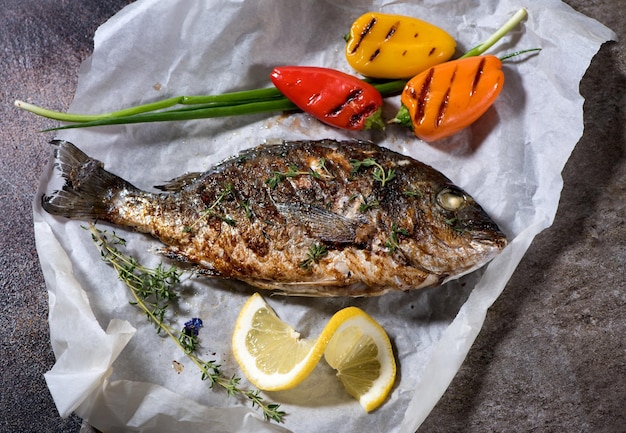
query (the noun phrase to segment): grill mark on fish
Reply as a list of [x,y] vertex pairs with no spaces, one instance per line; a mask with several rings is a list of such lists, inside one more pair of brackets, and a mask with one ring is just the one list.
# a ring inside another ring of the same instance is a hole
[[[324,296],[370,296],[396,290],[408,290],[436,285],[448,278],[463,274],[487,262],[505,246],[506,240],[495,224],[467,193],[459,192],[465,202],[458,212],[440,208],[436,198],[439,191],[460,191],[444,175],[417,161],[368,142],[322,140],[306,142],[292,142],[250,149],[217,165],[201,175],[183,176],[169,183],[164,192],[154,193],[139,190],[128,182],[105,170],[100,162],[92,159],[67,141],[54,141],[56,164],[66,182],[62,189],[42,198],[42,206],[50,214],[74,218],[102,220],[151,234],[164,243],[163,254],[170,259],[196,266],[207,277],[237,279],[261,288],[277,290],[293,295]],[[272,188],[264,181],[274,172],[287,170],[291,165],[304,169],[320,167],[319,160],[324,160],[324,179],[306,175],[289,178]],[[392,168],[397,176],[384,186],[373,177],[373,168],[362,168],[354,174],[350,161],[363,161],[370,157],[387,170]],[[309,267],[301,266],[309,248],[316,243],[326,246],[329,254]],[[376,200],[378,205],[361,212],[354,196]],[[393,250],[388,246],[395,226],[399,228]],[[453,219],[460,221],[455,228],[446,222]],[[225,221],[224,216],[234,219],[234,225]],[[240,204],[245,201],[249,210]]]

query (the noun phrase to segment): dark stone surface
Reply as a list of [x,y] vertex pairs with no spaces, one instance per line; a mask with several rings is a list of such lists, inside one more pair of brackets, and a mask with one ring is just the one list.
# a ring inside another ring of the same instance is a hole
[[[564,171],[564,190],[554,225],[536,239],[505,290],[488,313],[484,327],[455,380],[418,432],[626,432],[626,42],[626,10],[622,0],[567,0],[576,9],[616,30],[621,41],[605,44],[594,59],[579,88],[586,99],[584,110],[585,131]],[[48,139],[53,136],[36,132],[54,123],[16,110],[12,100],[37,96],[37,102],[54,109],[65,110],[71,101],[80,64],[91,52],[94,30],[130,0],[0,0],[0,13],[2,153],[0,160],[0,330],[2,373],[0,377],[0,432],[80,432],[82,421],[76,417],[60,419],[42,376],[54,364],[47,327],[47,294],[34,245],[31,204],[40,175],[49,157]]]

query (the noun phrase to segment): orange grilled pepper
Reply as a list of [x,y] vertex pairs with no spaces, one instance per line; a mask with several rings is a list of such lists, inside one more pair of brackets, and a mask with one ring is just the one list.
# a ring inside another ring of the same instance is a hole
[[409,78],[421,72],[430,67],[450,59],[455,52],[456,42],[447,32],[427,22],[411,17],[373,12],[369,12],[355,20],[350,30],[345,50],[347,62],[358,72],[367,77],[392,79]]
[[504,81],[501,59],[492,55],[462,58],[437,65],[419,74],[407,82],[401,96],[402,107],[393,121],[411,127],[417,137],[427,142],[432,142],[450,136],[473,123],[491,106],[501,92]]

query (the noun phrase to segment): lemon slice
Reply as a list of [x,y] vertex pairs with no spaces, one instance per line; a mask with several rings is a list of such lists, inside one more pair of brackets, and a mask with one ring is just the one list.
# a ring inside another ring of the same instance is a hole
[[340,311],[332,318],[327,327],[332,325],[336,326],[324,352],[324,357],[327,363],[337,371],[337,376],[344,386],[347,392],[355,398],[367,412],[373,411],[383,403],[389,394],[395,381],[396,373],[396,365],[392,347],[386,332],[375,320],[361,310],[355,307],[349,307]]
[[268,305],[260,294],[255,293],[246,303],[241,310],[235,326],[232,338],[233,353],[244,374],[254,386],[262,390],[275,391],[289,389],[297,385],[305,379],[315,367],[319,361],[323,353],[325,345],[318,340],[301,339],[299,334],[290,326],[279,319],[273,309]]
[[337,376],[349,394],[356,398],[368,413],[382,404],[392,389],[396,374],[396,364],[390,341],[383,328],[372,318],[359,308],[349,307],[337,312],[329,321],[318,338],[314,340],[302,339],[294,329],[280,319],[259,293],[255,293],[244,305],[237,320],[232,340],[234,356],[248,380],[259,389],[271,391],[283,390],[295,387],[309,375],[323,355],[330,366],[337,370]]

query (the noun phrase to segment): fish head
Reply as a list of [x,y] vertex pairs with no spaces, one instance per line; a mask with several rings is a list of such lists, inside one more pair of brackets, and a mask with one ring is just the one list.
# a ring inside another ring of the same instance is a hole
[[484,265],[496,256],[507,244],[507,238],[497,225],[477,202],[467,193],[447,180],[430,181],[426,188],[421,189],[427,193],[419,200],[415,200],[417,208],[411,213],[414,215],[412,239],[413,250],[409,260],[414,264],[439,277],[441,282],[466,274]]

